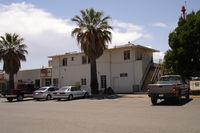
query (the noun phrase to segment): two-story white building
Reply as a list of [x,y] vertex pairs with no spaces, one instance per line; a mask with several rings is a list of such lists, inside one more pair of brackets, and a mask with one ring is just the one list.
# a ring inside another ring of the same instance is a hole
[[[97,61],[97,75],[99,86],[99,90],[103,90],[104,88],[111,87],[117,93],[131,93],[140,89],[143,82],[150,66],[153,60],[153,52],[158,52],[157,50],[146,47],[139,45],[134,45],[129,43],[129,44],[105,50],[103,54]],[[90,61],[88,57],[86,57],[84,53],[65,53],[67,54],[51,56],[48,58],[52,58],[52,79],[57,86],[59,87],[72,84],[79,83],[84,88],[90,92]]]

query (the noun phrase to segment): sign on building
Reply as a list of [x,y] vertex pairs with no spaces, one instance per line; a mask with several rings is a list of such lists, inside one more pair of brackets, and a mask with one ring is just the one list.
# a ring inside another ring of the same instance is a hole
[[41,71],[40,76],[43,77],[51,77],[52,75],[52,69],[50,68],[43,68],[45,69],[41,69]]
[[200,81],[190,81],[190,89],[193,90],[200,90]]

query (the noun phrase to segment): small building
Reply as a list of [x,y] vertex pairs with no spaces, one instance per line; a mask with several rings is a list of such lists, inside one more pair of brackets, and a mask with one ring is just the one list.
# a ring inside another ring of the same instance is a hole
[[30,82],[34,83],[36,88],[38,88],[42,86],[48,86],[52,85],[52,69],[51,67],[48,67],[44,68],[33,69],[25,70],[20,70],[15,76],[15,83],[20,82]]
[[[102,91],[107,87],[111,87],[117,93],[132,93],[135,91],[140,91],[146,75],[153,61],[153,52],[158,52],[157,50],[146,47],[139,45],[134,45],[129,43],[125,45],[105,50],[102,56],[97,59],[97,75],[99,86],[99,90]],[[52,59],[52,78],[56,83],[59,87],[66,85],[74,84],[78,83],[86,90],[90,91],[90,59],[83,53],[66,53],[66,54],[52,56],[48,57]]]

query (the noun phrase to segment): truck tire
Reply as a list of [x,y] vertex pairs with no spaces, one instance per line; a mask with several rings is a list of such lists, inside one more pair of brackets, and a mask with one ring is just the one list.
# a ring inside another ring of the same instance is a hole
[[180,94],[177,98],[177,100],[178,104],[182,104],[182,99]]
[[186,95],[186,100],[189,100],[190,98],[189,89]]
[[151,101],[153,105],[156,105],[157,104],[157,100],[159,99],[155,98],[151,98]]
[[24,99],[23,95],[18,95],[17,97],[17,101],[23,101],[23,97]]
[[12,102],[13,100],[13,98],[7,98],[8,102]]

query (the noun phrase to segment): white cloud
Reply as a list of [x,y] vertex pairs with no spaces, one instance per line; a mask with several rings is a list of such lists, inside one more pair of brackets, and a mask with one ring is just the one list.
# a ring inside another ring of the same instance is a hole
[[113,36],[112,40],[112,44],[108,47],[112,47],[120,45],[127,44],[129,42],[134,42],[134,41],[139,39],[139,38],[143,37],[143,32],[142,34],[143,27],[138,25],[136,25],[129,23],[118,21],[119,20],[114,20],[111,24],[114,28],[114,30],[112,32],[112,36]]
[[165,54],[162,52],[155,52],[157,53],[153,53],[153,59],[155,63],[159,63],[159,61],[163,62],[164,56]]
[[[28,49],[29,53],[27,57],[27,62],[22,64],[22,68],[37,68],[47,64],[47,57],[53,55],[59,54],[63,54],[66,52],[75,51],[79,51],[76,40],[71,37],[71,31],[76,26],[69,24],[70,18],[66,19],[58,18],[54,16],[50,13],[41,9],[36,8],[34,5],[23,2],[21,3],[15,3],[8,5],[4,5],[0,4],[0,35],[4,35],[6,33],[16,33],[25,39],[25,43],[28,45]],[[112,47],[116,45],[120,45],[128,43],[129,41],[132,42],[140,38],[144,37],[149,38],[142,33],[143,27],[136,25],[115,20],[111,23],[114,28],[112,32],[113,37],[112,40],[112,44],[108,47]]]
[[155,27],[166,28],[167,26],[167,25],[163,23],[159,22],[155,23],[151,25]]

